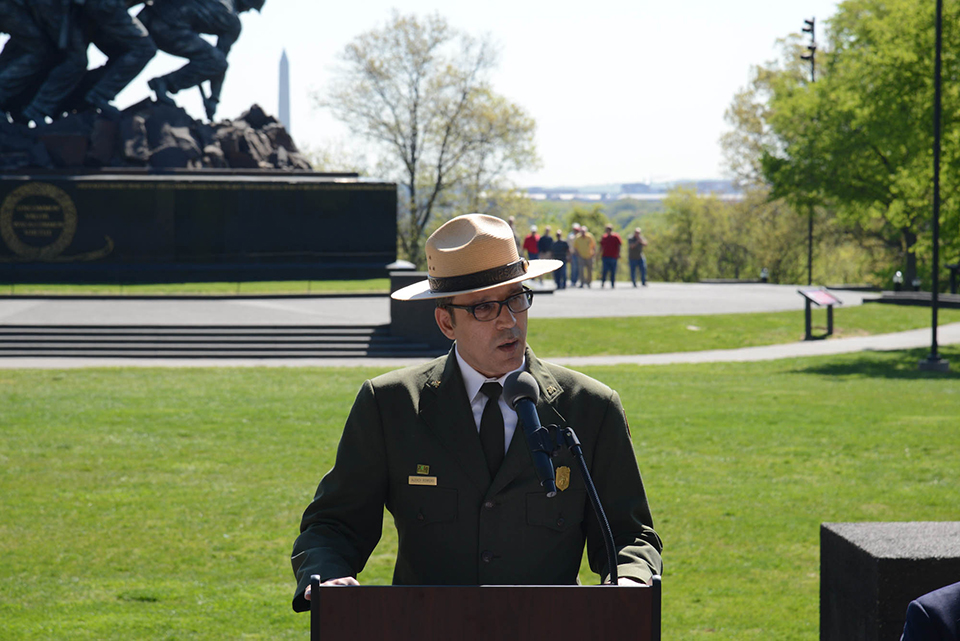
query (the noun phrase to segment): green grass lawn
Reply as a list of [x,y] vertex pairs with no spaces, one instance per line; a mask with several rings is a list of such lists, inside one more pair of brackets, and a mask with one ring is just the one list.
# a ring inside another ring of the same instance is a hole
[[[538,355],[545,357],[665,353],[737,348],[796,342],[804,338],[804,311],[728,314],[693,316],[656,316],[612,317],[585,319],[533,319],[528,329],[528,341]],[[869,304],[836,309],[834,313],[834,338],[861,336],[931,327],[931,312],[929,308],[882,304]],[[815,310],[813,315],[814,335],[825,334],[826,310]],[[944,309],[939,311],[939,324],[960,322],[960,309]]]
[[[302,511],[331,462],[345,415],[362,380],[383,370],[301,368],[144,369],[124,368],[58,371],[0,370],[0,639],[305,638],[309,620],[289,609],[294,585],[288,557]],[[818,639],[819,525],[823,521],[956,520],[956,471],[960,466],[960,433],[954,428],[960,409],[960,347],[943,349],[955,368],[947,375],[920,374],[915,366],[926,350],[731,364],[595,367],[584,370],[621,391],[658,530],[665,540],[664,639]],[[368,583],[389,583],[396,543],[388,515],[384,538],[360,579]],[[597,580],[585,569],[584,583]]]
[[377,279],[330,281],[274,281],[231,283],[226,282],[200,283],[170,283],[131,285],[107,284],[72,285],[48,284],[0,284],[0,294],[15,295],[42,295],[55,296],[76,295],[121,296],[144,295],[256,295],[342,293],[390,293],[389,278]]

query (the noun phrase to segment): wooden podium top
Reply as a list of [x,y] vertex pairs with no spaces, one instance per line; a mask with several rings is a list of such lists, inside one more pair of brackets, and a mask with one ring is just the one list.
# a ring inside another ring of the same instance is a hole
[[373,586],[312,588],[311,640],[327,640],[343,638],[407,641],[515,639],[553,641],[602,638],[660,641],[660,577],[656,577],[653,587],[578,586]]

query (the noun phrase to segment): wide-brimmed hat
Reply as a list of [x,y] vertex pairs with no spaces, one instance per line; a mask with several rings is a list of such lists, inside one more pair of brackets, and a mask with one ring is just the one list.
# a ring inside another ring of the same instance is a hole
[[426,243],[428,279],[394,291],[390,297],[400,301],[434,299],[481,291],[534,278],[558,269],[562,264],[560,260],[547,259],[529,261],[520,257],[512,231],[508,223],[497,217],[475,213],[459,216],[445,223],[430,236]]

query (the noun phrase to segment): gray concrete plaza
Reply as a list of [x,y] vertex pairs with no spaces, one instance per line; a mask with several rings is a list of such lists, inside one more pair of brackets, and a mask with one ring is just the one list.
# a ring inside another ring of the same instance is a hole
[[[201,299],[90,299],[14,298],[0,299],[0,325],[185,325],[216,326],[271,325],[378,325],[390,322],[389,301],[385,296],[326,297],[211,298]],[[802,310],[804,303],[795,286],[750,284],[651,283],[649,287],[633,288],[629,282],[614,289],[574,288],[538,296],[530,312],[531,318],[578,318],[655,315],[687,315]],[[552,362],[572,366],[632,363],[643,364],[761,360],[859,351],[920,348],[930,344],[930,328],[894,334],[796,343],[731,350],[666,354],[552,358]],[[109,358],[40,358],[16,357],[0,359],[0,368],[64,368],[102,366],[348,366],[396,367],[422,362],[422,358],[233,359]],[[939,327],[938,340],[942,345],[960,343],[960,323]],[[832,291],[847,307],[861,304],[865,295],[862,291]]]
[[[390,323],[389,299],[385,296],[360,296],[356,297],[289,297],[176,299],[172,298],[146,299],[104,298],[98,299],[16,298],[0,299],[0,324],[13,325],[312,325],[376,325]],[[530,313],[531,318],[577,318],[660,315],[688,315],[803,310],[803,300],[795,286],[752,284],[653,283],[646,287],[633,288],[629,282],[614,289],[601,289],[597,283],[590,289],[570,288],[537,297]],[[835,292],[846,306],[861,304],[862,292]]]

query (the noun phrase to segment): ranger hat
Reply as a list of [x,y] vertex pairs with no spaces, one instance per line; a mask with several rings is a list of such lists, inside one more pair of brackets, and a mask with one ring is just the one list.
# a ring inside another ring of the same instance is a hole
[[497,217],[475,213],[459,216],[449,221],[436,230],[426,242],[428,279],[392,292],[391,297],[397,300],[420,300],[440,298],[481,291],[534,278],[553,271],[562,265],[561,261],[550,259],[528,261],[520,257],[512,231],[508,223]]

